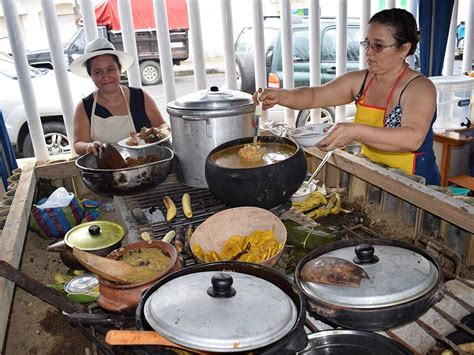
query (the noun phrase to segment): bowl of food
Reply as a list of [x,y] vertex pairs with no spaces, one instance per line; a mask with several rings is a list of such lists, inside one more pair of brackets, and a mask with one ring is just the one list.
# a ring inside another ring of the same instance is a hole
[[292,202],[301,202],[305,200],[317,189],[317,185],[316,182],[312,181],[308,183],[309,182],[305,181],[303,183],[297,191],[293,194],[292,199],[291,197]]
[[329,129],[334,125],[331,123],[318,123],[292,129],[288,132],[289,137],[295,140],[300,146],[307,147],[314,146],[322,140],[329,134]]
[[218,212],[204,221],[193,233],[190,242],[192,252],[196,260],[200,263],[227,261],[234,261],[251,262],[271,266],[276,265],[281,256],[287,237],[287,232],[285,226],[277,216],[267,210],[255,207],[237,207]]
[[114,312],[129,312],[134,311],[140,300],[143,292],[155,283],[159,279],[167,275],[180,269],[180,264],[177,252],[173,245],[169,243],[157,240],[132,243],[115,250],[106,256],[108,258],[124,262],[130,265],[147,268],[158,272],[158,275],[153,279],[133,284],[117,284],[99,277],[99,287],[100,295],[96,302],[104,309]]

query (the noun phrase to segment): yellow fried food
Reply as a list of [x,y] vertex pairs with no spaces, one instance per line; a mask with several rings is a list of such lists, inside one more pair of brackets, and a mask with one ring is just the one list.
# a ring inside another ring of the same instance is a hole
[[184,193],[182,197],[182,200],[183,212],[187,218],[192,218],[193,215],[191,205],[191,198],[189,194],[188,193]]
[[220,255],[223,260],[230,260],[242,252],[242,250],[238,241],[228,239],[224,244]]
[[209,251],[205,253],[204,261],[209,262],[217,262],[222,261],[220,255],[215,251]]
[[192,246],[192,250],[195,255],[199,258],[203,260],[205,260],[205,256],[206,256],[202,248],[199,244],[195,244]]
[[163,198],[163,202],[167,210],[167,214],[166,219],[168,221],[170,221],[175,218],[176,214],[176,206],[172,200],[169,196],[166,196]]

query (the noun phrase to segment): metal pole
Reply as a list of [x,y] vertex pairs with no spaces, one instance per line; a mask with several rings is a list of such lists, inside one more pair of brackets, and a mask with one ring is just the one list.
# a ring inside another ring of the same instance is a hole
[[80,5],[83,18],[83,27],[85,32],[86,42],[87,43],[97,38],[98,34],[95,14],[92,1],[90,0],[80,0]]
[[[367,35],[367,31],[368,23],[370,19],[371,5],[371,0],[362,0],[361,14],[360,21],[360,41],[364,41]],[[359,50],[359,69],[367,69],[366,53],[361,47]]]
[[133,21],[131,4],[130,0],[118,0],[118,5],[119,15],[121,26],[124,51],[132,55],[134,59],[134,63],[127,71],[128,82],[130,86],[142,88],[140,75],[138,55],[137,51],[134,27]]
[[253,0],[253,21],[255,50],[254,55],[255,81],[256,89],[261,88],[267,87],[266,74],[264,52],[265,50],[264,45],[264,32],[263,17],[262,0]]
[[396,1],[394,0],[386,0],[386,9],[388,9],[395,8],[396,6]]
[[[419,22],[418,19],[417,13],[418,13],[417,9],[418,1],[416,0],[408,0],[408,11],[414,16],[416,21]],[[409,64],[410,68],[414,69],[415,67],[415,55],[411,55],[407,57],[407,63]]]
[[230,0],[221,0],[221,20],[223,35],[224,54],[226,87],[233,90],[237,90],[236,65],[234,46],[233,27],[232,9]]
[[60,32],[58,24],[56,11],[54,3],[49,0],[41,0],[46,27],[49,45],[50,47],[56,82],[58,89],[59,97],[63,113],[63,115],[66,131],[69,141],[70,150],[72,156],[76,156],[74,149],[74,134],[73,125],[74,105],[66,65]]
[[160,64],[163,82],[166,104],[176,98],[175,82],[172,57],[168,22],[167,13],[166,0],[154,0],[154,13],[157,35],[157,39],[160,58]]
[[37,106],[36,99],[30,75],[26,54],[25,43],[18,20],[17,4],[15,0],[2,0],[3,12],[14,60],[15,67],[17,75],[23,103],[25,110],[29,130],[36,159],[39,161],[47,161],[49,157],[44,137],[44,133],[41,122]]
[[[309,5],[309,49],[310,57],[309,55],[310,63],[310,86],[319,86],[321,83],[321,62],[320,58],[321,48],[320,19],[321,13],[319,0],[310,0]],[[320,107],[315,109],[311,109],[310,114],[310,123],[317,123],[321,121],[321,111]]]
[[444,76],[453,74],[454,62],[455,51],[456,43],[456,32],[458,12],[459,0],[454,0],[453,8],[448,36],[448,41],[446,47],[442,73]]
[[[346,71],[347,57],[347,0],[338,0],[338,11],[336,19],[336,33],[337,31],[336,40],[336,76],[342,75]],[[344,120],[345,116],[345,106],[341,105],[336,107],[336,121]]]
[[187,0],[188,11],[189,15],[189,22],[190,28],[189,33],[193,64],[194,69],[195,85],[197,90],[207,89],[205,65],[203,46],[202,30],[201,26],[200,9],[199,4],[197,0]]
[[[291,5],[290,0],[281,0],[280,3],[281,16],[282,20],[281,24],[282,42],[282,53],[283,75],[283,87],[286,89],[290,89],[294,88],[294,77],[293,54],[292,28],[291,9]],[[285,107],[285,121],[288,125],[293,126],[295,125],[295,110]]]

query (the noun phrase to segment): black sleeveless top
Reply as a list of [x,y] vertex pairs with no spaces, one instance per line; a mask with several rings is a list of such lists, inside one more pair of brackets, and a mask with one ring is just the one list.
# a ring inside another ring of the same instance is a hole
[[[151,124],[145,110],[145,105],[144,94],[142,89],[138,88],[129,87],[130,93],[130,110],[133,120],[136,132],[139,132],[142,127],[150,128]],[[93,98],[93,93],[82,99],[86,114],[90,122],[92,114]],[[111,112],[105,107],[101,105],[97,102],[96,106],[95,115],[102,118],[106,118],[112,116]]]

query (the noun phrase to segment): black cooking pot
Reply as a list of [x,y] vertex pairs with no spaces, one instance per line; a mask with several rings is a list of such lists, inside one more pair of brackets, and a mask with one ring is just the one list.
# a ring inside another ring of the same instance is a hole
[[[240,312],[231,312],[230,322],[232,330],[230,340],[233,346],[219,349],[223,342],[229,342],[229,337],[216,338],[215,328],[209,330],[209,344],[218,347],[218,353],[229,352],[245,353],[237,347],[248,347],[244,350],[260,354],[294,354],[306,347],[308,340],[304,327],[306,311],[304,298],[296,289],[295,285],[283,275],[272,269],[258,264],[238,262],[221,262],[195,265],[173,273],[160,280],[143,295],[136,312],[137,328],[141,330],[150,330],[161,326],[159,333],[165,336],[162,331],[177,330],[169,338],[176,343],[180,343],[192,349],[206,350],[193,344],[202,343],[202,331],[215,326],[218,332],[221,325],[218,321],[222,320],[222,329],[229,325],[229,318],[219,319],[223,314],[227,314],[230,308],[244,299],[261,304],[266,318],[262,322],[272,319],[271,306],[279,305],[256,285],[262,283],[274,288],[282,297],[281,309],[289,306],[293,310],[294,322],[285,323],[284,313],[275,318],[281,326],[277,331],[288,328],[274,341],[269,344],[265,336],[267,330],[265,325],[257,333],[249,332],[255,325],[259,327],[258,312],[249,317],[245,316],[248,309],[239,307]],[[177,313],[172,315],[178,319],[157,326],[155,317],[166,319],[166,313],[170,310]],[[248,341],[239,342],[240,337],[256,336],[250,350]],[[159,305],[165,308],[162,312],[151,308],[156,297]],[[166,302],[177,302],[181,294],[183,302],[176,306],[170,305]],[[160,292],[170,292],[176,297],[161,297]],[[187,314],[195,311],[206,316],[202,317]],[[158,347],[150,348],[151,352],[158,352]],[[265,342],[265,346],[259,347],[254,345]],[[249,287],[241,288],[247,280]],[[280,306],[272,310],[278,314]],[[187,323],[186,318],[192,319],[191,325]],[[185,339],[183,334],[187,334],[191,340]],[[261,297],[255,297],[254,292],[258,292]],[[272,323],[268,326],[272,328],[276,325]],[[196,331],[201,334],[188,334]],[[180,282],[184,288],[181,293]],[[232,277],[235,281],[232,286]],[[203,284],[200,280],[206,280]],[[179,326],[174,322],[179,322]]]
[[100,169],[97,167],[96,156],[91,153],[85,154],[76,160],[76,165],[80,170],[83,181],[88,188],[97,194],[110,196],[115,195],[124,195],[142,192],[154,187],[164,181],[171,172],[174,155],[173,151],[169,148],[161,145],[154,145],[139,149],[127,148],[113,145],[124,159],[129,157],[137,159],[146,156],[155,156],[156,160],[147,164],[119,169]]
[[298,190],[305,178],[307,171],[307,163],[303,149],[295,142],[287,138],[268,136],[259,136],[258,141],[265,143],[285,144],[295,147],[295,153],[284,160],[273,164],[251,168],[230,168],[218,166],[213,159],[214,154],[224,149],[240,145],[252,143],[254,137],[249,137],[231,141],[218,146],[209,153],[205,165],[205,173],[208,186],[214,195],[229,206],[254,206],[269,209],[285,202]]
[[[444,293],[444,279],[442,269],[436,260],[422,248],[399,241],[374,239],[365,241],[357,240],[337,241],[323,246],[316,249],[302,259],[295,270],[295,279],[298,289],[305,295],[311,312],[333,324],[347,328],[362,330],[379,331],[403,325],[417,319],[433,305],[441,299]],[[359,287],[351,287],[332,284],[324,284],[319,280],[311,282],[302,278],[301,271],[307,263],[313,263],[320,257],[342,259],[346,262],[353,263],[354,268],[360,267],[368,277],[361,280]]]

